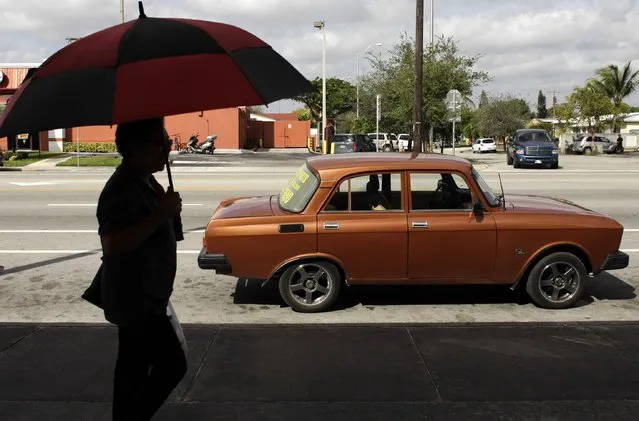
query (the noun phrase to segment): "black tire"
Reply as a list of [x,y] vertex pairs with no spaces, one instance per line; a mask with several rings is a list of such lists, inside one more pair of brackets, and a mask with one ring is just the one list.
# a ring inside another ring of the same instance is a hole
[[558,169],[558,163],[554,163],[552,164],[551,165],[551,169]]
[[592,153],[592,149],[590,147],[586,147],[585,149],[584,147],[584,152],[582,152],[586,155],[591,155]]
[[507,161],[507,165],[513,165],[513,158],[508,151],[506,151]]
[[384,145],[383,150],[385,152],[389,152],[391,151],[391,147],[388,145]]
[[[343,280],[342,280],[338,269],[334,264],[324,261],[308,261],[294,264],[284,271],[279,280],[279,291],[282,298],[294,311],[304,313],[315,313],[327,311],[332,307],[338,298]],[[314,298],[316,292],[324,295],[322,297]],[[298,293],[304,294],[304,300]]]
[[564,309],[572,307],[583,295],[588,277],[587,271],[583,262],[574,254],[567,252],[556,252],[545,257],[535,264],[530,273],[526,282],[526,291],[534,303],[540,307],[547,309]]

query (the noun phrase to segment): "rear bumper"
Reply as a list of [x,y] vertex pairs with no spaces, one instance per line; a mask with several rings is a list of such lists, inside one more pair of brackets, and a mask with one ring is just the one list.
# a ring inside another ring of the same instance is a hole
[[618,250],[612,253],[609,253],[601,268],[601,271],[608,270],[612,270],[623,269],[629,266],[629,255],[621,251]]
[[197,259],[198,265],[201,269],[210,270],[214,270],[218,273],[222,274],[226,274],[231,272],[231,266],[227,259],[225,255],[221,254],[208,254],[206,248],[203,247],[200,252]]

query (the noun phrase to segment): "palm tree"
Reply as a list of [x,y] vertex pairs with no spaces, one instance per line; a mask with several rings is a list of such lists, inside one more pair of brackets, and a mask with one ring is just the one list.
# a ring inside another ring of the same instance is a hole
[[616,133],[618,127],[617,116],[627,108],[623,102],[624,99],[632,94],[636,90],[639,85],[639,71],[632,72],[631,65],[631,61],[628,61],[621,70],[617,65],[611,64],[596,71],[598,78],[589,80],[588,83],[591,87],[601,92],[605,93],[614,105],[613,129]]

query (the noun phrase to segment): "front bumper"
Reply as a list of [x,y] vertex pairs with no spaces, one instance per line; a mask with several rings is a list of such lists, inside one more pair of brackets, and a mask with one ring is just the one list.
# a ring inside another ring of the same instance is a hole
[[612,270],[623,269],[629,266],[629,255],[621,251],[618,250],[608,254],[605,261],[601,268],[601,271],[608,270]]
[[231,266],[227,259],[225,255],[221,254],[209,254],[204,246],[200,252],[197,259],[198,265],[201,269],[210,270],[214,270],[220,274],[227,274],[231,272]]
[[553,164],[557,164],[559,159],[557,155],[532,156],[528,155],[516,155],[516,158],[519,163],[526,165],[538,165]]

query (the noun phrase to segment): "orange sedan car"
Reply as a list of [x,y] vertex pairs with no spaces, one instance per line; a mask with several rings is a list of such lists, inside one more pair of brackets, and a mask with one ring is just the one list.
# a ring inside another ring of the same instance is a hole
[[564,200],[545,197],[495,193],[468,160],[446,155],[423,155],[413,158],[406,154],[361,153],[319,156],[308,159],[278,195],[226,199],[219,204],[207,226],[198,260],[200,268],[238,277],[278,282],[282,299],[296,312],[318,312],[330,309],[344,285],[378,284],[393,285],[422,284],[505,284],[515,289],[520,284],[538,306],[550,309],[570,308],[583,294],[587,279],[603,271],[626,268],[630,257],[619,250],[624,228],[614,219]]

